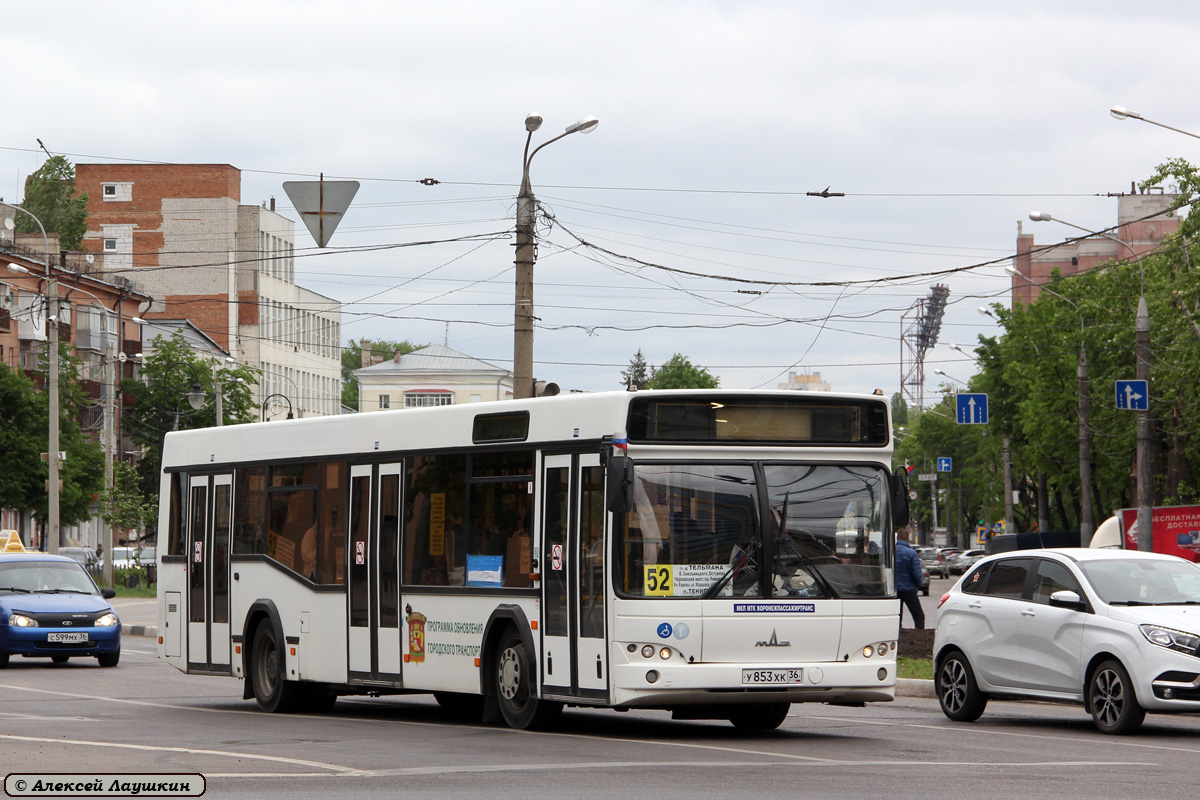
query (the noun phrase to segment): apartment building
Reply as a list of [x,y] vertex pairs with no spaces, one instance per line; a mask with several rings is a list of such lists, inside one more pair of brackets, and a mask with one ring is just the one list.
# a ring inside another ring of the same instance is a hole
[[[237,360],[262,372],[255,402],[277,393],[288,396],[300,416],[337,414],[340,410],[340,303],[298,285],[295,276],[295,222],[275,212],[273,200],[261,205],[241,204],[241,170],[226,164],[76,164],[76,189],[89,196],[88,229],[82,246],[102,256],[104,275],[134,278],[154,299],[143,317],[152,324],[157,320],[187,320]],[[144,335],[148,342],[158,333],[152,327]]]

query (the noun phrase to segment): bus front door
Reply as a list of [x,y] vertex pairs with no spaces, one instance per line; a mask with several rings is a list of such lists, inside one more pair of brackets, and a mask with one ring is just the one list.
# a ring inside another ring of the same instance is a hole
[[348,577],[348,676],[350,684],[402,686],[401,657],[399,544],[402,465],[398,464],[352,466],[346,573]]
[[190,511],[188,538],[189,544],[188,554],[189,568],[187,651],[189,672],[231,674],[230,605],[229,599],[230,541],[232,526],[233,487],[231,474],[194,476],[190,480]]
[[604,704],[608,702],[605,615],[604,476],[596,453],[545,456],[543,465],[541,566],[542,602],[542,695],[547,698]]

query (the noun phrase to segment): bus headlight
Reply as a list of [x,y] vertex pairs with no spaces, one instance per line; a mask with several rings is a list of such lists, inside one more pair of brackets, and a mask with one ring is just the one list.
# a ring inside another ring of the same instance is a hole
[[671,648],[664,647],[660,650],[659,655],[661,659],[666,660],[670,659],[672,655]]
[[654,653],[654,646],[646,644],[642,648],[641,653],[645,658],[649,658],[653,657]]
[[874,646],[869,645],[863,648],[862,653],[865,658],[870,658],[874,655],[875,651]]
[[9,622],[10,626],[21,627],[37,627],[38,625],[37,621],[27,616],[17,613],[13,613],[10,617]]

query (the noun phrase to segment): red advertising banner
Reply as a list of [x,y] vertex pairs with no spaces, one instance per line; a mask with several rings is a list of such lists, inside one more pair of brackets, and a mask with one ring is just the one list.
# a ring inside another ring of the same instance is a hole
[[[1177,556],[1193,562],[1200,562],[1200,506],[1175,506],[1171,507],[1156,507],[1152,509],[1153,551]],[[1122,509],[1117,513],[1122,525],[1124,548],[1137,550],[1137,509]]]

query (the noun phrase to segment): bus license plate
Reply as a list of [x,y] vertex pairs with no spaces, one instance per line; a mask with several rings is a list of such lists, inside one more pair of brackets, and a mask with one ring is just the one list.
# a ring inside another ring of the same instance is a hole
[[803,669],[742,669],[742,685],[798,684],[802,683]]
[[68,643],[84,643],[88,641],[88,633],[84,632],[49,632],[47,635],[47,642]]

